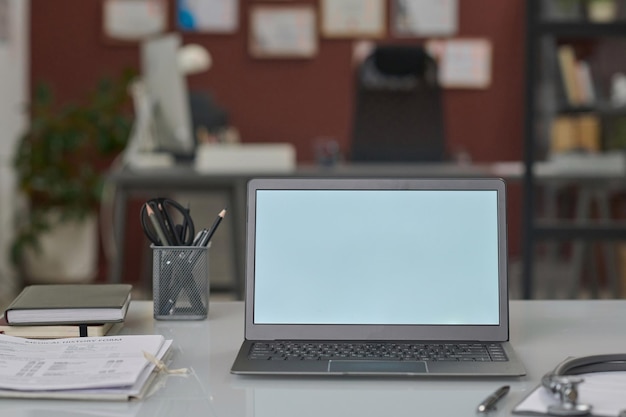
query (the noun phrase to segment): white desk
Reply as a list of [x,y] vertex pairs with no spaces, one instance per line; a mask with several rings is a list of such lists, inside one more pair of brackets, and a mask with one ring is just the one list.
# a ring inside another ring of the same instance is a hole
[[197,322],[159,322],[152,320],[151,302],[132,302],[124,333],[159,333],[174,340],[175,355],[171,367],[190,367],[194,372],[188,377],[173,376],[165,377],[155,394],[143,401],[131,403],[81,402],[37,400],[0,400],[0,415],[15,417],[121,416],[148,417],[170,416],[179,417],[284,417],[357,416],[361,417],[402,416],[476,416],[475,408],[481,400],[502,384],[511,384],[511,391],[498,405],[499,409],[488,417],[510,415],[510,410],[526,393],[537,385],[541,376],[566,357],[626,351],[626,334],[623,330],[626,313],[626,300],[595,300],[591,301],[511,301],[511,340],[528,371],[528,375],[520,378],[499,378],[467,379],[451,378],[429,379],[425,378],[265,377],[246,377],[230,375],[229,370],[243,337],[243,302],[214,303],[209,306],[209,320]]

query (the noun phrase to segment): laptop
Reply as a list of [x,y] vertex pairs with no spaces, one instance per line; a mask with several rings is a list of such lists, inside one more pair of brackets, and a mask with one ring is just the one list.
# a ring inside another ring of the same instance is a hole
[[525,370],[509,342],[505,185],[502,179],[389,179],[282,178],[278,179],[253,179],[248,184],[245,313],[245,338],[230,371],[234,374],[316,375],[389,375],[510,376],[525,375]]

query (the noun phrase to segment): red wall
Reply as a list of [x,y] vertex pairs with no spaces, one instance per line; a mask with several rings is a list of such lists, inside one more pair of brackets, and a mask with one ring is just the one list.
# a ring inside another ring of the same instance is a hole
[[[208,72],[189,78],[190,87],[212,91],[220,104],[229,110],[233,124],[239,128],[244,141],[290,141],[296,144],[300,161],[312,159],[311,138],[322,135],[334,136],[347,148],[349,139],[353,88],[351,62],[352,40],[321,39],[318,56],[309,60],[261,60],[251,58],[247,52],[247,8],[250,3],[262,5],[263,1],[241,0],[242,7],[239,33],[230,35],[185,34],[185,42],[201,43],[209,49],[214,59],[214,67]],[[480,37],[489,39],[493,46],[493,77],[491,87],[485,90],[449,90],[444,93],[449,150],[461,147],[469,151],[476,161],[520,159],[522,146],[523,51],[523,1],[479,0],[459,1],[460,11],[459,37]],[[31,82],[46,80],[54,85],[61,99],[78,97],[104,74],[113,74],[128,66],[139,69],[137,46],[122,46],[109,43],[101,36],[101,1],[67,0],[32,0],[32,19]],[[302,0],[296,3],[316,3]]]
[[[201,43],[209,49],[215,63],[209,72],[192,76],[189,80],[191,88],[210,90],[219,103],[229,111],[233,125],[239,129],[243,142],[264,141],[289,141],[295,143],[299,161],[312,161],[312,139],[322,135],[338,138],[344,150],[348,148],[351,121],[353,88],[351,60],[353,40],[321,39],[318,56],[309,60],[261,60],[250,57],[247,52],[247,9],[250,4],[269,3],[257,0],[241,0],[240,31],[233,35],[185,34],[185,42]],[[492,85],[486,90],[446,90],[444,95],[448,150],[464,149],[470,153],[474,161],[520,160],[522,155],[523,103],[524,0],[459,0],[460,23],[458,37],[477,37],[490,39],[493,48]],[[115,74],[127,67],[139,68],[138,50],[136,46],[115,45],[103,39],[101,28],[101,6],[104,0],[31,0],[31,84],[42,80],[51,83],[61,100],[78,99],[102,76]],[[517,218],[520,204],[517,190],[513,187],[509,214],[510,218],[511,252],[516,253],[519,247]],[[311,0],[300,0],[288,3],[318,3]],[[169,25],[175,29],[173,15]],[[170,14],[175,2],[170,0]]]

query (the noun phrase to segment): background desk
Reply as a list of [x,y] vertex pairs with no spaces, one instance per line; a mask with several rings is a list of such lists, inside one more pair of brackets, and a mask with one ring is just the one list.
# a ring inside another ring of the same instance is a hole
[[511,341],[527,369],[527,376],[507,378],[443,378],[247,377],[231,375],[229,370],[243,338],[243,302],[212,303],[209,308],[209,320],[195,322],[160,322],[152,320],[152,304],[146,301],[132,302],[124,333],[135,334],[159,333],[174,340],[173,346],[175,353],[171,368],[190,367],[193,373],[187,377],[171,376],[162,378],[160,388],[150,397],[138,403],[105,403],[34,400],[0,400],[0,415],[15,417],[117,416],[122,417],[194,416],[215,417],[309,417],[357,416],[361,417],[476,416],[475,409],[482,399],[503,384],[511,384],[511,391],[498,405],[498,410],[488,416],[508,416],[515,405],[538,384],[542,375],[568,356],[624,352],[626,344],[624,326],[626,300],[540,301],[511,301]]
[[115,200],[113,210],[113,230],[116,248],[116,254],[109,267],[108,282],[121,282],[125,253],[126,212],[129,200],[133,197],[148,198],[175,192],[190,192],[199,193],[220,192],[226,193],[229,203],[228,209],[229,213],[225,221],[231,221],[233,234],[232,243],[234,280],[232,288],[239,298],[243,298],[246,210],[246,184],[249,179],[257,177],[299,177],[382,178],[481,177],[493,176],[486,167],[448,163],[434,164],[361,164],[339,165],[333,168],[313,166],[301,166],[293,172],[237,172],[221,174],[209,174],[196,172],[192,167],[178,166],[167,168],[136,170],[124,169],[111,172],[107,179],[115,188]]
[[[244,290],[246,185],[249,179],[256,177],[325,177],[352,178],[431,178],[460,177],[499,177],[511,182],[520,182],[524,177],[524,166],[520,161],[488,164],[426,163],[412,164],[380,164],[376,163],[342,164],[333,167],[299,166],[294,172],[236,172],[220,174],[197,173],[192,167],[180,166],[147,170],[135,170],[125,169],[111,172],[107,179],[115,188],[116,194],[113,212],[113,231],[117,251],[109,266],[108,282],[121,282],[126,247],[125,242],[126,218],[128,202],[133,197],[147,198],[182,191],[203,194],[214,192],[225,193],[229,201],[226,221],[230,222],[233,235],[231,239],[234,279],[230,288],[241,300]],[[579,213],[575,221],[584,222],[590,212],[591,194],[600,196],[604,217],[608,222],[608,194],[616,189],[624,189],[624,173],[609,170],[591,171],[578,171],[574,168],[562,169],[554,164],[542,162],[536,164],[534,175],[546,191],[544,213],[554,221],[557,190],[576,184],[584,191],[578,194]],[[533,219],[525,218],[526,222],[530,222],[522,232],[525,250],[522,283],[524,298],[532,298],[533,290],[531,271],[533,265],[532,248],[533,240],[538,232],[547,230],[543,237],[558,236],[571,239],[575,237],[570,228],[561,225],[536,227]],[[583,244],[579,241],[574,262],[575,269],[571,274],[571,294],[575,296],[582,277]],[[618,288],[615,267],[615,259],[609,259],[607,265],[613,294],[617,296]],[[524,215],[534,215],[534,209],[529,201],[524,201]]]

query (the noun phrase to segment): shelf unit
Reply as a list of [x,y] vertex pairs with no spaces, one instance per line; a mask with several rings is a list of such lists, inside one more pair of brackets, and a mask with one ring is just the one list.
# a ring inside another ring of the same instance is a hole
[[[539,144],[544,143],[547,135],[546,120],[550,121],[550,115],[538,113],[539,103],[545,93],[540,90],[539,84],[542,80],[542,71],[546,71],[545,52],[541,43],[551,39],[553,42],[567,40],[578,41],[582,39],[595,40],[603,38],[623,38],[626,42],[626,21],[623,17],[609,23],[596,23],[582,20],[557,20],[543,17],[541,8],[546,2],[559,0],[528,0],[526,11],[527,26],[525,55],[526,65],[526,81],[524,133],[525,138],[523,159],[525,170],[523,181],[522,244],[522,296],[527,299],[532,298],[534,289],[533,268],[535,261],[535,245],[542,240],[615,240],[626,239],[626,223],[612,221],[590,222],[583,224],[575,224],[571,221],[561,220],[544,221],[536,219],[536,191],[538,183],[534,165],[538,158]],[[554,114],[572,114],[591,110],[602,117],[626,115],[626,111],[614,108],[607,104],[600,104],[596,106],[575,108],[561,105]],[[540,122],[544,123],[543,139],[537,126]]]

